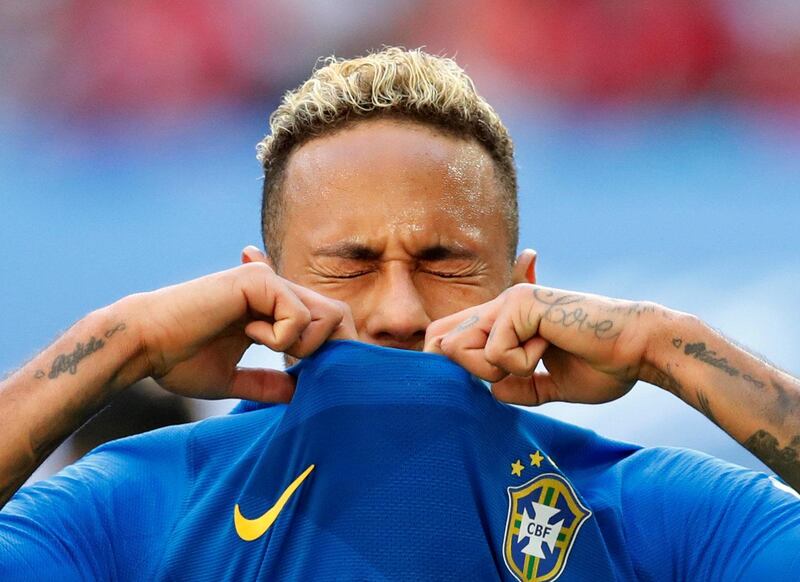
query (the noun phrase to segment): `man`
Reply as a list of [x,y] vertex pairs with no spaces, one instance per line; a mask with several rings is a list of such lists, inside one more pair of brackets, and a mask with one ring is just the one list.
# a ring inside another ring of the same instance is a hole
[[[800,560],[800,502],[786,484],[687,452],[651,451],[611,441],[499,403],[438,353],[489,383],[498,401],[531,405],[556,400],[599,404],[625,395],[638,379],[657,385],[696,408],[760,458],[796,490],[800,485],[800,382],[727,341],[696,318],[652,303],[617,300],[536,285],[535,253],[526,249],[516,258],[518,219],[512,143],[502,122],[452,60],[391,48],[358,60],[330,61],[283,101],[271,118],[271,132],[258,147],[265,174],[262,226],[267,254],[248,246],[238,267],[168,288],[128,297],[89,315],[4,382],[0,393],[2,498],[8,500],[50,450],[111,398],[139,379],[152,375],[165,389],[192,397],[242,399],[290,406],[245,405],[240,414],[118,442],[101,450],[48,483],[21,490],[6,507],[0,525],[0,570],[12,578],[35,567],[41,574],[211,578],[228,576],[327,577],[512,577],[522,579],[640,577],[718,577],[745,572],[776,576]],[[236,368],[244,351],[254,342],[303,360],[292,373]],[[457,451],[463,467],[452,474],[452,459],[441,451]],[[382,350],[346,340],[435,355]]]

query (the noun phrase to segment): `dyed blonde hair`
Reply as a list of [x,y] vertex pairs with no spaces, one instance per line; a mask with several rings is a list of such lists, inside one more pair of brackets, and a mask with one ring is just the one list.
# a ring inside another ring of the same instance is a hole
[[270,117],[270,132],[257,146],[257,156],[263,167],[265,177],[262,201],[262,231],[265,246],[274,260],[279,261],[283,234],[281,227],[283,204],[280,188],[289,156],[297,147],[314,138],[335,131],[360,120],[378,117],[407,119],[428,125],[460,138],[477,140],[494,160],[508,226],[509,256],[513,260],[518,240],[517,183],[512,141],[506,128],[495,111],[476,91],[472,80],[452,59],[432,55],[422,51],[390,47],[363,57],[350,59],[327,58],[301,86],[285,94],[280,105]]

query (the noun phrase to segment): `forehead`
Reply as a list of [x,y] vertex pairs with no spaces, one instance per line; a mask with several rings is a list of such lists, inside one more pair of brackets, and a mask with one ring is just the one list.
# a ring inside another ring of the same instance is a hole
[[285,231],[290,239],[296,231],[300,220],[318,233],[340,238],[350,229],[353,236],[375,236],[395,228],[416,229],[419,234],[442,234],[455,230],[468,237],[485,237],[487,228],[503,228],[504,218],[502,200],[493,161],[483,147],[474,140],[459,138],[413,121],[380,119],[365,121],[308,142],[296,150],[288,161],[283,186],[285,218],[295,223]]

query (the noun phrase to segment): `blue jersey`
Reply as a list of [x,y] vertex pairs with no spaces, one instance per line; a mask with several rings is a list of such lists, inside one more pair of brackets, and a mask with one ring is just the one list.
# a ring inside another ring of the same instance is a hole
[[293,369],[298,385],[291,405],[242,404],[231,414],[107,443],[49,480],[21,489],[0,514],[0,580],[251,580],[492,580],[796,580],[800,566],[800,500],[789,488],[772,478],[688,450],[642,447],[603,438],[589,431],[496,401],[484,384],[444,357],[341,341],[329,343]]

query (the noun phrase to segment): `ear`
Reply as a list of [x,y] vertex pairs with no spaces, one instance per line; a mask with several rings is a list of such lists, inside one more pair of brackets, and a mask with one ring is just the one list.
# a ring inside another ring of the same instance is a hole
[[270,258],[266,254],[256,247],[252,245],[248,245],[242,250],[241,259],[242,264],[245,264],[253,262],[262,262],[267,264],[274,269],[274,266]]
[[517,258],[514,264],[512,272],[512,285],[523,283],[536,284],[536,269],[537,252],[531,249],[524,249]]

